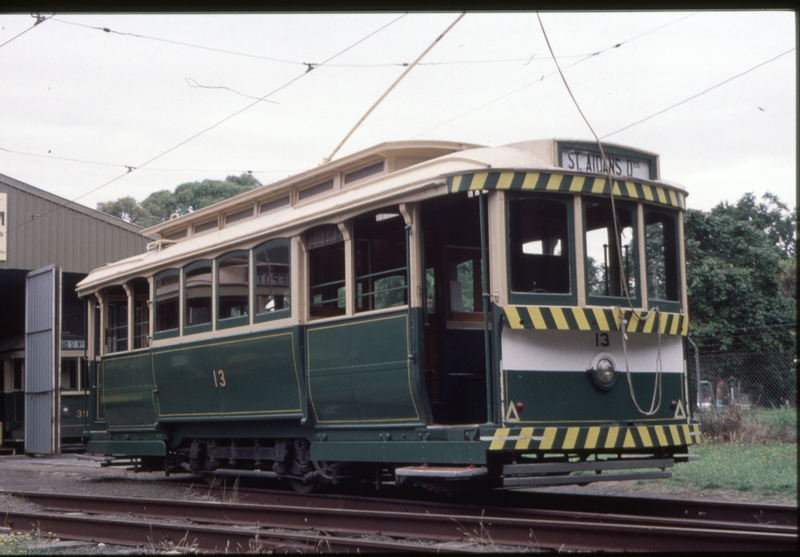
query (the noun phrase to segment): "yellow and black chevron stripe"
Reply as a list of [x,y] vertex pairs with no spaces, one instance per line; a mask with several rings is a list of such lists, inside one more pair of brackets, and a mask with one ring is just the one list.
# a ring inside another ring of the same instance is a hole
[[699,424],[683,425],[627,426],[559,427],[540,427],[500,428],[481,432],[481,440],[489,443],[489,451],[508,450],[526,451],[610,450],[655,448],[685,446],[702,442]]
[[[608,331],[620,331],[620,310],[615,308],[590,308],[547,306],[506,306],[502,308],[504,324],[513,329]],[[621,310],[627,323],[626,332],[651,333],[660,332],[660,334],[687,336],[688,332],[688,316],[679,314],[650,311],[646,313]]]
[[[610,190],[607,178],[578,175],[540,172],[488,171],[457,175],[448,177],[448,192],[453,193],[478,190],[516,190],[603,194],[608,195]],[[647,184],[639,181],[615,180],[613,194],[617,196],[642,200],[685,210],[686,206],[684,192],[662,185]]]

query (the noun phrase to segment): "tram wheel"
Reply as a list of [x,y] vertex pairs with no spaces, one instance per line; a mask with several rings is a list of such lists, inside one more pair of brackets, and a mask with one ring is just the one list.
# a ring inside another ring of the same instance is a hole
[[304,481],[300,479],[292,478],[288,478],[289,483],[296,492],[303,494],[311,493],[316,491],[319,487],[322,482],[320,477],[316,477],[308,481]]

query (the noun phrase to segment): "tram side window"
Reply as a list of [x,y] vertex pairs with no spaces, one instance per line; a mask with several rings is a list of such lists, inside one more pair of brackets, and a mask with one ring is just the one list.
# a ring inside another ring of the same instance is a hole
[[570,224],[568,203],[572,203],[572,197],[561,200],[525,196],[509,200],[509,236],[511,291],[518,293],[541,294],[568,294],[572,293],[570,263],[571,244],[569,231]]
[[309,252],[309,279],[310,317],[316,318],[346,315],[345,264],[345,245],[343,236],[337,225],[329,224],[319,226],[306,232],[306,241]]
[[128,350],[128,303],[126,291],[120,286],[115,286],[108,289],[107,293],[108,299],[108,303],[107,307],[108,311],[106,333],[105,337],[106,343],[106,353],[113,353]]
[[231,320],[222,326],[232,326],[244,324],[248,321],[249,309],[249,254],[245,251],[238,251],[224,256],[218,260],[218,321]]
[[160,333],[177,330],[179,326],[179,300],[180,282],[178,269],[163,272],[156,276],[155,281],[155,300],[156,304],[155,317],[155,332]]
[[646,207],[644,212],[645,228],[645,243],[648,295],[649,299],[679,302],[679,273],[676,226],[677,215]]
[[360,312],[405,305],[407,301],[406,279],[407,275],[406,235],[405,222],[397,207],[391,207],[361,216],[354,220],[355,254],[356,312]]
[[274,240],[255,249],[255,258],[256,272],[255,276],[256,306],[255,310],[256,316],[272,315],[290,309],[290,290],[291,284],[290,261],[290,249],[288,240]]
[[211,321],[212,279],[212,263],[209,259],[193,263],[185,268],[185,307],[184,324],[186,328],[204,325],[210,325]]
[[134,300],[134,349],[143,348],[147,346],[147,338],[149,335],[150,315],[150,311],[148,303],[149,297],[149,282],[144,278],[138,278],[133,280]]
[[[616,200],[614,209],[609,199],[584,198],[585,245],[586,265],[588,297],[625,297],[627,292],[631,298],[638,298],[638,281],[636,239],[635,206]],[[617,220],[616,227],[613,220],[615,211]]]

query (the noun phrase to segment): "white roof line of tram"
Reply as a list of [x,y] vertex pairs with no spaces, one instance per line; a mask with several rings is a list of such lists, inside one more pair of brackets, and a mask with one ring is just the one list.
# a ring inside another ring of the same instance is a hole
[[[356,162],[376,156],[382,156],[388,159],[389,155],[406,151],[433,149],[451,150],[451,154],[458,152],[469,151],[473,152],[477,149],[491,149],[495,153],[504,148],[527,150],[534,149],[539,152],[531,154],[546,154],[556,165],[551,165],[545,160],[541,160],[542,168],[549,165],[553,169],[559,169],[556,151],[558,143],[593,143],[584,139],[549,138],[525,141],[496,147],[491,147],[460,142],[429,140],[418,141],[414,140],[386,142],[347,156],[333,162],[323,163],[318,166],[274,183],[263,186],[174,219],[165,221],[142,230],[142,234],[153,237],[169,235],[169,231],[179,229],[183,226],[193,223],[200,223],[223,212],[235,211],[238,205],[243,209],[261,197],[268,199],[277,198],[284,192],[288,192],[297,185],[309,185],[316,178],[320,179],[341,171],[356,169]],[[625,145],[612,143],[603,143],[607,146],[626,149],[659,158],[658,154]],[[658,176],[657,182],[686,191],[684,187],[676,183],[662,182]],[[494,168],[502,167],[495,162]],[[387,174],[383,174],[374,178],[378,179]],[[436,156],[433,160],[441,158]]]
[[[354,186],[263,216],[257,216],[224,228],[176,243],[158,251],[148,252],[109,264],[93,271],[77,285],[79,292],[86,292],[136,276],[148,275],[167,268],[181,267],[190,260],[197,260],[207,252],[224,250],[226,246],[233,247],[251,239],[257,241],[257,237],[280,237],[283,232],[298,228],[306,229],[320,223],[337,221],[336,215],[363,206],[377,203],[404,194],[445,183],[445,175],[467,170],[484,170],[487,165],[457,152],[414,165]],[[437,165],[444,167],[438,172],[430,172],[428,166]]]
[[[343,170],[357,169],[355,162],[377,156],[382,156],[386,157],[392,153],[412,150],[437,149],[456,151],[471,150],[482,146],[468,143],[432,140],[414,141],[405,141],[385,142],[334,161],[323,163],[316,167],[291,176],[277,182],[259,187],[231,198],[216,203],[175,219],[154,225],[143,231],[149,235],[161,234],[165,229],[171,229],[188,222],[201,222],[209,217],[227,209],[240,205],[244,205],[248,201],[252,202],[261,197],[268,196],[289,190],[293,187],[301,184],[310,186],[315,177],[322,178]],[[376,178],[387,176],[384,174]]]
[[[93,271],[77,285],[79,293],[84,294],[139,276],[149,276],[169,268],[180,268],[213,252],[223,252],[227,247],[234,249],[242,243],[292,235],[297,231],[327,222],[339,222],[338,215],[354,211],[361,207],[390,202],[393,198],[445,183],[447,176],[478,171],[535,171],[572,173],[541,159],[536,151],[557,140],[535,140],[497,147],[477,147],[447,154],[366,181],[262,216],[256,216],[203,235],[183,240],[157,251],[148,252],[109,264]],[[279,183],[285,188],[307,179],[310,174],[305,173]],[[367,157],[386,151],[386,144],[358,153]],[[224,201],[202,210],[216,215]],[[441,147],[460,146],[464,143],[437,142]],[[231,199],[240,201],[243,196],[256,197],[251,191]],[[429,146],[434,142],[422,142],[416,145]],[[416,142],[406,142],[405,146],[412,147]],[[658,180],[659,185],[675,186]],[[349,162],[359,159],[347,157]],[[152,232],[155,226],[145,231]],[[332,172],[329,166],[325,172]]]

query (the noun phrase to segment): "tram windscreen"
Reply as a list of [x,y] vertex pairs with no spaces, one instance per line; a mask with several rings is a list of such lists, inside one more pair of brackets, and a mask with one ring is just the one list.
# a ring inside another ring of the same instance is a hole
[[678,256],[676,232],[676,215],[655,209],[646,208],[644,212],[645,228],[645,244],[648,294],[650,299],[672,301],[679,301],[679,277]]
[[602,296],[621,297],[626,295],[626,289],[629,296],[637,297],[638,272],[636,262],[635,207],[616,200],[614,208],[609,199],[594,199],[586,198],[584,202],[585,212],[585,242],[588,296]]
[[524,293],[548,293],[567,294],[571,292],[570,274],[570,259],[571,247],[569,237],[569,211],[566,202],[559,200],[534,197],[528,197],[509,200],[509,230],[511,287],[513,292]]

